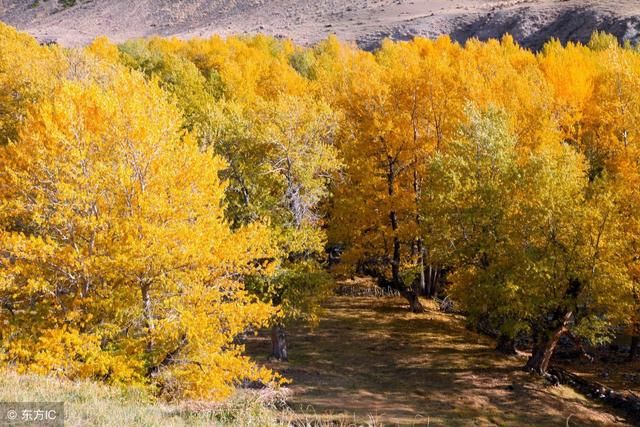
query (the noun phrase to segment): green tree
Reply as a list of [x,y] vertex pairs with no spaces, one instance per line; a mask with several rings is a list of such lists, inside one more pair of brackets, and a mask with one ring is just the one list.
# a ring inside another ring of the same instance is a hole
[[214,72],[210,72],[208,77],[202,74],[198,68],[189,60],[172,51],[171,46],[162,39],[155,38],[147,40],[134,40],[126,42],[118,46],[121,55],[120,62],[129,67],[142,72],[149,78],[157,78],[162,88],[172,95],[183,112],[186,128],[192,130],[202,123],[208,111],[216,101],[222,97],[224,88],[218,74]]
[[532,334],[534,341],[533,353],[526,368],[544,374],[560,336],[570,331],[593,342],[606,341],[613,325],[618,325],[629,314],[632,286],[623,255],[624,238],[616,211],[615,198],[608,192],[606,181],[590,183],[586,170],[584,159],[571,148],[559,143],[540,147],[535,150],[518,149],[517,139],[508,131],[505,115],[493,109],[483,112],[469,108],[469,124],[464,126],[461,137],[444,153],[435,156],[429,165],[429,184],[424,197],[425,236],[439,262],[449,259],[451,268],[452,294],[473,317],[489,316],[504,333],[512,335],[523,330]]
[[272,236],[279,249],[275,271],[248,279],[248,286],[263,299],[280,308],[282,315],[275,320],[272,332],[274,358],[287,359],[286,339],[284,329],[286,322],[293,319],[316,320],[321,300],[327,295],[332,283],[330,276],[323,271],[322,263],[326,239],[320,206],[329,195],[328,188],[332,176],[341,166],[333,141],[337,124],[336,114],[325,104],[310,97],[282,96],[278,99],[263,102],[251,109],[244,108],[236,102],[226,102],[218,105],[202,129],[203,141],[226,159],[229,167],[222,175],[230,182],[227,193],[229,201],[227,215],[237,227],[259,218],[271,226]]

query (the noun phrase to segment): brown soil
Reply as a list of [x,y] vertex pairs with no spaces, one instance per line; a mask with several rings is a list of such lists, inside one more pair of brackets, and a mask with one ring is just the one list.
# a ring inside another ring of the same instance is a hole
[[554,387],[519,370],[525,361],[521,356],[508,357],[496,354],[493,340],[466,330],[462,317],[439,313],[430,302],[425,302],[430,309],[424,314],[409,314],[404,300],[396,298],[350,297],[335,297],[328,304],[323,319],[315,329],[303,326],[292,327],[289,333],[290,363],[275,363],[266,361],[269,343],[266,335],[251,339],[247,349],[259,360],[276,369],[292,380],[290,406],[300,414],[324,414],[328,418],[340,414],[357,422],[382,424],[467,426],[504,425],[513,426],[536,425],[576,426],[581,425],[629,425],[623,417],[564,386]]

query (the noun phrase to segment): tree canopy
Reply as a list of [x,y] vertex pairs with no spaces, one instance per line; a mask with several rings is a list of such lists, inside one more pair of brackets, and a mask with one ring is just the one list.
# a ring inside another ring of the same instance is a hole
[[[445,290],[473,321],[484,320],[510,338],[526,333],[534,343],[528,368],[543,374],[560,335],[569,332],[597,344],[606,341],[620,328],[638,329],[640,301],[640,146],[636,124],[640,119],[640,52],[598,32],[587,46],[550,41],[539,54],[520,48],[511,37],[461,45],[446,37],[399,42],[385,41],[377,52],[365,52],[331,37],[311,48],[264,36],[183,40],[155,38],[129,41],[117,46],[102,38],[80,49],[41,46],[32,38],[0,23],[0,277],[1,363],[21,370],[144,385],[172,397],[221,399],[241,380],[278,381],[277,375],[258,367],[245,356],[238,337],[262,327],[273,327],[274,356],[286,360],[285,328],[293,319],[315,322],[336,275],[369,274],[406,297],[413,312],[423,310],[419,296]],[[327,249],[337,248],[341,255],[338,268],[328,268]]]

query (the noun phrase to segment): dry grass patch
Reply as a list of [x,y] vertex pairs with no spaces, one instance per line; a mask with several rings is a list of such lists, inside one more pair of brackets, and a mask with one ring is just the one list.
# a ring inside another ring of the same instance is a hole
[[138,426],[168,426],[257,425],[279,425],[279,414],[274,405],[282,398],[272,391],[241,391],[228,401],[220,404],[200,402],[183,402],[176,404],[169,404],[156,401],[139,389],[111,387],[89,381],[75,382],[49,377],[30,375],[19,375],[13,372],[5,372],[0,377],[0,402],[65,402],[65,427],[101,426],[105,427]]
[[364,424],[372,420],[381,424],[465,426],[470,425],[564,425],[570,416],[570,425],[630,425],[619,415],[610,413],[609,409],[588,400],[566,387],[552,387],[520,370],[525,361],[521,356],[504,357],[493,350],[495,344],[491,339],[466,330],[463,317],[440,313],[432,302],[425,301],[428,311],[422,314],[411,314],[402,298],[335,297],[327,305],[324,319],[316,329],[298,325],[290,330],[290,363],[276,363],[266,360],[269,347],[268,337],[262,336],[252,339],[248,346],[251,353],[292,380],[289,403],[296,412],[342,414]]

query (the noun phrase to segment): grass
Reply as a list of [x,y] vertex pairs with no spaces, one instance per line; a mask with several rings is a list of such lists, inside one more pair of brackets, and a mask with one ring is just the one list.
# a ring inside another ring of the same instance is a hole
[[630,425],[620,416],[566,387],[554,387],[521,371],[524,359],[518,356],[503,356],[494,352],[492,340],[466,330],[463,317],[440,313],[432,302],[424,301],[429,311],[421,314],[410,314],[403,299],[395,297],[333,297],[327,305],[323,319],[314,330],[302,324],[289,329],[290,363],[277,363],[267,359],[269,344],[267,335],[249,338],[247,349],[258,361],[279,371],[294,382],[285,390],[239,390],[234,397],[224,403],[188,402],[169,404],[156,401],[139,390],[117,388],[89,382],[74,382],[44,377],[20,375],[10,372],[0,376],[0,401],[16,401],[65,402],[66,426],[283,426],[419,425],[442,426],[528,426]]
[[266,335],[252,338],[247,347],[253,356],[292,380],[289,404],[295,412],[351,416],[356,422],[381,424],[454,426],[479,425],[521,426],[532,425],[565,425],[570,416],[569,425],[629,425],[621,416],[564,386],[554,387],[522,371],[525,356],[503,356],[493,350],[495,344],[491,339],[466,330],[463,317],[440,313],[432,302],[425,301],[428,311],[422,314],[411,314],[402,298],[336,297],[328,303],[324,318],[315,330],[299,324],[289,330],[289,363],[277,363],[267,360],[269,341]]
[[117,388],[91,382],[73,382],[53,378],[29,375],[20,375],[9,371],[0,377],[0,401],[7,402],[61,402],[65,403],[65,426],[70,427],[91,425],[108,427],[135,426],[199,426],[222,425],[275,425],[279,423],[275,406],[276,393],[265,397],[264,393],[247,391],[239,393],[225,403],[216,405],[193,402],[186,402],[174,405],[156,402],[140,390],[129,388]]
[[[287,408],[285,402],[286,390],[240,390],[229,400],[221,403],[201,402],[182,402],[178,404],[169,404],[155,401],[139,389],[112,387],[89,381],[68,381],[57,378],[32,375],[20,375],[14,372],[8,371],[0,374],[0,402],[64,402],[65,420],[65,427],[99,426],[104,427],[139,426],[177,427],[186,426],[277,426],[320,427],[327,426],[338,427],[355,425],[355,419],[349,416],[294,412]],[[365,425],[376,426],[376,420],[372,418]]]

